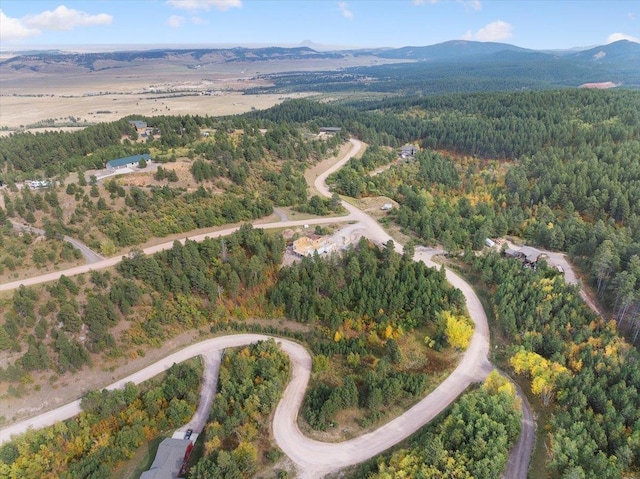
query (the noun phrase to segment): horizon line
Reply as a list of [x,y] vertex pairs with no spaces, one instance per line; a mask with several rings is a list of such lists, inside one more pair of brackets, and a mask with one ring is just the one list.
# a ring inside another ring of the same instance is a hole
[[255,42],[169,43],[124,43],[74,44],[50,44],[12,45],[0,47],[0,53],[8,53],[37,50],[44,51],[59,50],[65,52],[96,53],[139,50],[170,49],[177,49],[194,48],[201,49],[214,48],[218,49],[239,48],[295,48],[306,47],[320,51],[335,51],[381,49],[394,49],[410,47],[420,47],[431,46],[453,42],[482,43],[500,43],[539,52],[561,51],[580,51],[607,45],[605,44],[582,46],[577,46],[566,48],[534,48],[522,47],[516,44],[504,42],[485,42],[461,39],[452,39],[441,42],[425,45],[379,46],[323,44],[307,40],[295,43],[286,42]]

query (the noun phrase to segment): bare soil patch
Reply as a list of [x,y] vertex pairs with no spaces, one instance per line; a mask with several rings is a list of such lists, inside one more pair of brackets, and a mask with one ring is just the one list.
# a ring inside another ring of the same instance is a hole
[[[68,97],[59,95],[46,97],[0,96],[0,127],[17,128],[50,119],[61,121],[71,116],[79,120],[79,125],[114,121],[129,115],[153,116],[162,115],[199,115],[220,116],[244,113],[254,109],[266,109],[288,98],[299,98],[307,95],[302,94],[280,95],[282,94],[245,95],[241,92],[228,92],[215,96],[198,95],[188,96],[176,96],[161,98],[137,94],[109,94],[98,96],[76,96]],[[51,130],[60,130],[56,127],[44,128]]]

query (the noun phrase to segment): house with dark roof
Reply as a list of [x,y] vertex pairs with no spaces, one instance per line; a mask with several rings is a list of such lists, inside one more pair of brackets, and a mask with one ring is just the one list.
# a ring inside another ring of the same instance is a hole
[[341,128],[339,127],[321,127],[320,126],[319,131],[325,133],[333,134],[341,132]]
[[413,145],[406,145],[401,148],[400,156],[403,158],[413,158],[418,151],[417,147]]
[[535,267],[539,259],[547,256],[543,252],[535,248],[527,246],[523,246],[519,249],[515,249],[509,248],[505,249],[504,253],[506,257],[514,258],[519,260],[526,266]]
[[144,121],[140,120],[132,120],[128,122],[135,128],[137,132],[146,131],[147,125],[148,124]]
[[140,160],[150,161],[151,159],[150,154],[142,154],[111,160],[106,164],[106,168],[110,171],[114,171],[123,168],[131,168],[137,166]]

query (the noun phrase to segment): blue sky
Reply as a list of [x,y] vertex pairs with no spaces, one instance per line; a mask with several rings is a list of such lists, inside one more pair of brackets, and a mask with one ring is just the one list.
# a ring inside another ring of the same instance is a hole
[[363,47],[397,47],[411,45],[429,45],[455,39],[504,42],[535,49],[558,49],[598,45],[624,38],[640,42],[640,1],[555,0],[344,0],[111,0],[72,1],[2,0],[0,4],[0,49],[75,46],[78,50],[97,45],[119,46],[146,45],[297,44],[305,40],[324,45]]

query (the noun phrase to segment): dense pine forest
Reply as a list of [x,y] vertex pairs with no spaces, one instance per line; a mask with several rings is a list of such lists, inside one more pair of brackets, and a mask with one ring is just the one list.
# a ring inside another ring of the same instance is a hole
[[[0,174],[6,184],[0,216],[0,273],[9,277],[24,268],[44,269],[79,262],[79,255],[59,240],[62,233],[79,238],[106,255],[130,252],[115,269],[62,279],[45,286],[18,289],[0,300],[0,352],[9,359],[0,370],[4,391],[13,396],[28,394],[34,377],[47,373],[66,377],[116,359],[139,357],[181,333],[197,329],[203,334],[262,329],[295,337],[306,344],[314,355],[312,380],[301,411],[301,424],[310,431],[336,432],[348,414],[359,429],[369,428],[416,401],[453,367],[471,332],[460,292],[448,286],[442,272],[412,261],[412,245],[400,256],[390,243],[379,248],[363,240],[339,256],[306,258],[282,267],[285,239],[247,225],[231,237],[181,244],[151,257],[127,248],[156,237],[264,217],[280,205],[305,214],[332,214],[339,210],[339,200],[309,199],[303,171],[336,151],[350,135],[369,143],[366,151],[328,179],[334,193],[362,200],[380,197],[395,204],[383,221],[419,244],[442,247],[484,295],[499,346],[497,361],[523,381],[549,420],[539,427],[547,477],[621,478],[640,467],[638,347],[640,334],[640,92],[563,90],[463,94],[335,103],[293,100],[264,111],[231,118],[157,117],[144,119],[160,133],[142,142],[126,120],[90,127],[79,133],[16,134],[0,140]],[[441,418],[400,449],[367,465],[358,477],[497,477],[519,429],[512,389],[493,375],[487,384],[464,394]],[[192,477],[246,477],[278,459],[280,452],[256,438],[286,378],[285,362],[271,344],[229,358],[221,392],[230,407],[213,409],[202,460]],[[535,271],[495,254],[480,254],[487,238],[507,237],[546,249],[565,252],[602,308],[602,318],[589,311],[559,272],[542,264]],[[140,185],[124,177],[99,181],[86,172],[116,157],[149,152],[160,165]],[[249,400],[252,383],[232,383],[231,370],[247,371],[266,395],[257,410]],[[0,471],[23,466],[20,445],[0,447]],[[168,422],[127,435],[131,449],[157,434]],[[9,220],[44,228],[43,241],[14,231]],[[95,477],[110,477],[106,471],[69,456],[69,468],[95,471]],[[16,183],[33,178],[54,180],[46,189],[16,188]],[[124,408],[152,406],[129,391],[127,399],[113,399]],[[243,426],[243,435],[229,434],[247,416],[263,423]],[[399,148],[409,143],[418,149],[414,157],[399,158]],[[338,136],[317,135],[325,125],[343,128]],[[277,325],[284,318],[297,322],[295,334]],[[252,359],[257,354],[274,360],[274,366]],[[265,369],[273,372],[274,384],[263,382]],[[112,463],[120,463],[130,452],[117,452]],[[86,406],[98,404],[96,393],[85,398]],[[115,406],[104,413],[124,414]],[[177,401],[165,396],[163,407]],[[184,403],[173,407],[187,414]],[[221,421],[230,410],[230,424]]]
[[463,395],[449,411],[410,439],[408,446],[390,454],[384,454],[375,461],[371,461],[350,477],[356,478],[379,479],[392,479],[398,477],[410,477],[456,479],[468,478],[487,479],[499,477],[505,469],[509,450],[517,439],[520,432],[520,407],[513,385],[506,379],[494,371],[480,388]]
[[428,373],[434,371],[429,359],[433,354],[424,343],[438,351],[450,346],[465,349],[471,336],[465,335],[469,321],[465,316],[462,293],[448,285],[443,272],[427,268],[423,263],[414,262],[410,254],[401,256],[394,252],[392,241],[380,251],[363,239],[355,248],[329,259],[305,258],[298,264],[281,269],[276,285],[269,291],[268,296],[274,307],[283,307],[286,316],[298,321],[318,323],[321,329],[326,331],[331,340],[314,341],[311,347],[315,355],[314,370],[317,374],[310,388],[304,407],[305,419],[313,429],[328,429],[340,411],[360,408],[358,414],[362,425],[373,424],[384,415],[384,409],[401,402],[409,404],[432,384]]
[[579,298],[574,287],[568,286],[556,269],[540,268],[535,271],[523,268],[517,261],[509,261],[492,254],[471,259],[472,268],[490,289],[490,303],[499,329],[511,342],[508,353],[514,371],[530,379],[532,392],[539,396],[544,405],[552,404],[554,413],[549,424],[549,460],[546,465],[551,477],[619,478],[630,468],[637,469],[640,461],[640,367],[640,354],[616,333],[616,323],[598,318]]
[[[635,336],[640,327],[638,320],[640,280],[637,265],[640,253],[640,94],[633,92],[572,91],[473,95],[423,99],[391,100],[366,106],[367,113],[358,117],[355,109],[330,110],[329,106],[301,105],[297,113],[299,120],[312,112],[334,119],[336,114],[346,114],[343,124],[351,126],[375,145],[417,143],[421,148],[414,161],[397,165],[375,176],[366,175],[386,159],[371,160],[375,153],[353,161],[330,179],[338,193],[357,197],[383,195],[394,199],[401,205],[393,214],[393,220],[427,244],[442,244],[448,252],[482,248],[485,238],[512,235],[524,238],[532,244],[568,253],[571,259],[582,268],[603,302],[613,309],[617,320]],[[273,120],[275,113],[289,118],[294,104],[282,104],[278,110],[265,113]],[[390,143],[385,132],[393,134],[396,142]]]
[[[0,311],[4,319],[0,332],[0,350],[10,351],[19,357],[0,371],[0,380],[13,382],[12,391],[24,389],[30,375],[43,371],[53,371],[59,374],[78,370],[92,362],[91,355],[100,361],[126,356],[132,359],[143,353],[144,346],[159,347],[180,330],[202,326],[228,315],[240,302],[245,313],[260,314],[264,309],[260,292],[265,290],[280,264],[284,247],[282,239],[246,225],[237,233],[220,240],[207,240],[201,243],[187,241],[184,246],[177,241],[172,250],[150,257],[139,253],[123,260],[114,271],[93,271],[89,274],[73,278],[62,276],[58,281],[40,288],[20,288],[15,290],[10,300],[3,302]],[[113,330],[122,321],[129,321],[129,328],[115,336]]]

